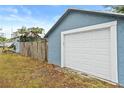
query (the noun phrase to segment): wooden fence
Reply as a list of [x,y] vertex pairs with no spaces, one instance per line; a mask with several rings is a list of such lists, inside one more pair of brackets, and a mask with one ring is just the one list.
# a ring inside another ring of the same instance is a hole
[[47,41],[44,39],[40,41],[30,42],[20,42],[20,54],[22,55],[31,57],[31,58],[40,60],[44,62],[45,61],[47,61]]

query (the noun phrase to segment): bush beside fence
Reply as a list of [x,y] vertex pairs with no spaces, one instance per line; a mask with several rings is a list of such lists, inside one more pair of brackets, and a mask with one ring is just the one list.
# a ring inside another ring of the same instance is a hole
[[34,59],[37,59],[43,61],[47,61],[47,42],[44,38],[43,40],[32,42],[20,42],[20,54],[26,56],[28,56]]

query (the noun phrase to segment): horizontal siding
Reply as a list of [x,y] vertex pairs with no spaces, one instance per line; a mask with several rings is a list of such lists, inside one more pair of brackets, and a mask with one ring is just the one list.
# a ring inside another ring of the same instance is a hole
[[119,65],[118,63],[118,68],[119,72],[118,70],[119,74],[119,83],[123,85],[124,85],[124,19],[118,19],[118,43],[117,41],[118,47],[118,61]]

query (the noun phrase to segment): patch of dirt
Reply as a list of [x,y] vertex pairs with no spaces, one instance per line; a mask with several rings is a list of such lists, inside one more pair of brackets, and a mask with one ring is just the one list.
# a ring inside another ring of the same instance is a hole
[[55,65],[41,62],[42,61],[32,60],[31,58],[18,55],[14,54],[2,54],[4,55],[0,55],[0,87],[16,87],[21,88],[23,87],[28,88],[26,87],[32,88],[36,88],[34,87],[41,88],[68,88],[66,87],[73,88],[109,88],[120,87],[117,85],[113,85],[103,81],[97,79],[91,78],[86,78],[86,77],[73,72],[67,70]]

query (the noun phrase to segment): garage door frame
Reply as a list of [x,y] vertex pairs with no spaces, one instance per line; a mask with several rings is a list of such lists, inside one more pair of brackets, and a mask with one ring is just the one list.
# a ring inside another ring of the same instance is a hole
[[110,28],[111,43],[111,62],[112,66],[111,64],[112,70],[111,68],[112,72],[112,81],[118,83],[118,70],[117,66],[118,68],[117,61],[117,21],[111,21],[113,22],[109,22],[95,25],[88,26],[80,28],[69,30],[61,32],[61,67],[65,67],[64,62],[64,35],[75,33],[83,32],[98,29],[106,28]]

